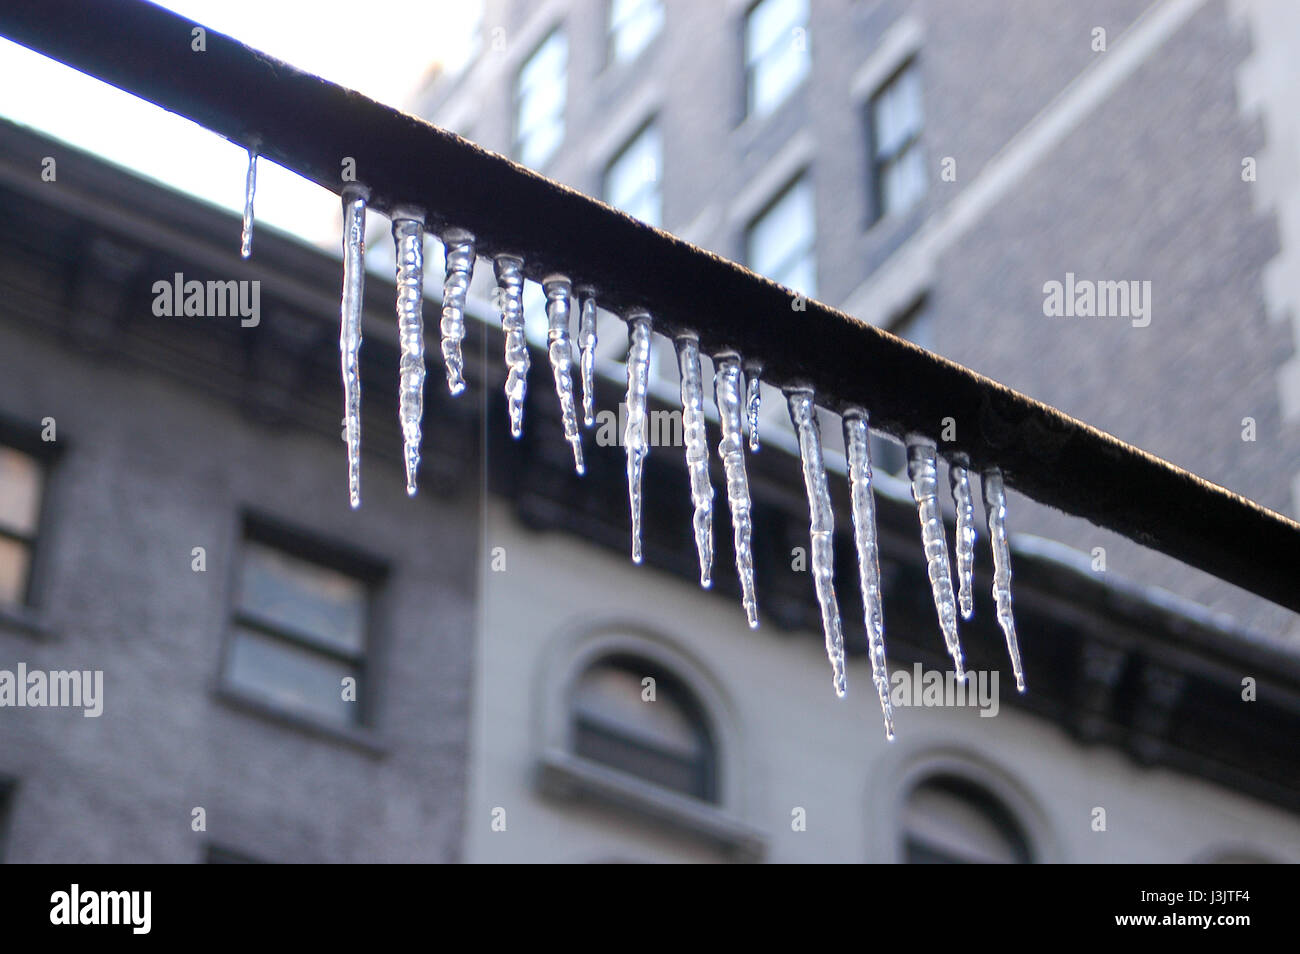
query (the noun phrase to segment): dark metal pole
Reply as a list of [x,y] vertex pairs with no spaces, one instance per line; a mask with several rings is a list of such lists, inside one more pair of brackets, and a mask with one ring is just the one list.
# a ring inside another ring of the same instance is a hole
[[355,160],[356,176],[372,190],[371,206],[384,213],[401,203],[427,209],[432,229],[458,225],[480,236],[480,252],[512,251],[523,256],[532,280],[554,270],[595,288],[602,305],[621,312],[644,307],[664,333],[694,328],[708,354],[731,348],[763,363],[765,380],[775,385],[810,381],[828,408],[860,405],[870,409],[873,424],[898,436],[916,431],[937,437],[942,418],[955,418],[957,441],[940,444],[941,453],[964,452],[975,467],[999,465],[1009,486],[1032,498],[1089,520],[1299,612],[1300,525],[1013,390],[813,300],[793,312],[791,291],[451,134],[206,30],[203,51],[194,50],[194,22],[140,0],[7,0],[0,8],[0,34],[205,126],[242,146],[257,140],[262,155],[338,193],[345,157]]

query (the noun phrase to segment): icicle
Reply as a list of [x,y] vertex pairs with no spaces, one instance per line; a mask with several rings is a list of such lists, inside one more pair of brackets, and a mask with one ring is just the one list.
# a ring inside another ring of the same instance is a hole
[[965,678],[964,663],[957,630],[957,610],[952,584],[946,537],[937,492],[938,483],[936,449],[934,442],[921,435],[909,435],[907,439],[908,457],[908,472],[912,482],[912,493],[917,505],[933,598],[946,645],[954,661],[956,676],[960,680]]
[[246,186],[241,238],[241,257],[247,259],[251,257],[254,220],[254,198],[256,186],[256,169],[259,152],[257,146],[253,145],[248,150],[249,161],[246,177]]
[[714,493],[708,470],[709,453],[707,443],[707,432],[704,414],[704,400],[698,335],[688,331],[675,338],[681,381],[681,396],[683,411],[683,436],[690,483],[691,495],[694,506],[693,529],[700,565],[700,585],[705,588],[711,587],[712,547],[712,510]]
[[593,427],[595,422],[594,400],[595,394],[594,376],[595,354],[597,343],[597,307],[593,289],[583,289],[580,309],[579,330],[579,341],[581,353],[581,375],[583,391],[583,409],[584,425],[588,428]]
[[749,449],[752,453],[760,450],[759,431],[759,416],[761,408],[761,365],[757,362],[748,362],[745,367],[747,392],[746,401],[749,442]]
[[422,435],[423,395],[425,376],[423,309],[423,250],[424,242],[423,213],[414,210],[396,208],[391,216],[396,259],[397,311],[400,351],[399,418],[403,436],[407,494],[416,494]]
[[558,398],[560,403],[565,437],[572,447],[577,473],[581,475],[584,471],[582,444],[578,427],[571,372],[572,354],[569,332],[571,304],[571,283],[565,276],[551,275],[542,282],[547,301],[546,308],[548,320],[548,351]]
[[524,406],[530,360],[526,339],[522,297],[523,291],[523,260],[511,255],[499,255],[493,260],[497,284],[497,297],[505,339],[505,360],[508,370],[505,391],[508,402],[511,435],[518,440],[522,433]]
[[453,397],[464,391],[462,343],[465,333],[465,308],[476,257],[474,236],[464,230],[452,229],[444,233],[443,238],[446,262],[441,323],[441,346],[449,392]]
[[976,538],[974,509],[966,457],[958,456],[953,459],[949,468],[950,483],[956,514],[956,558],[959,587],[959,603],[962,618],[969,620],[973,614],[973,568]]
[[892,741],[895,737],[889,679],[883,632],[883,611],[879,565],[876,514],[872,484],[868,413],[862,408],[850,408],[843,413],[843,431],[851,488],[852,513],[867,636],[874,683],[880,701],[887,739]]
[[345,410],[344,425],[348,456],[350,505],[353,509],[360,507],[360,455],[361,423],[360,415],[361,385],[359,374],[359,351],[362,340],[361,322],[364,287],[364,250],[366,209],[368,190],[361,186],[349,185],[342,192],[343,214],[343,287],[342,291],[340,344]]
[[811,561],[816,593],[822,617],[826,649],[832,668],[834,689],[837,696],[843,697],[846,691],[845,654],[841,620],[833,583],[833,511],[824,464],[813,391],[808,388],[793,388],[786,391],[790,416],[798,437],[810,514]]
[[1023,693],[1026,688],[1012,607],[1010,558],[1008,538],[1005,524],[1006,510],[1006,499],[1002,473],[997,467],[985,469],[982,476],[982,491],[985,502],[988,532],[994,561],[993,595],[995,599],[997,618],[1005,634],[1008,650],[1012,663],[1018,691]]
[[635,563],[642,563],[642,483],[644,459],[649,449],[646,435],[647,403],[651,339],[651,318],[644,310],[628,314],[629,336],[629,348],[627,360],[627,421],[624,435],[631,516],[632,558]]
[[744,455],[744,435],[741,413],[742,376],[739,355],[734,352],[724,352],[715,356],[715,401],[719,414],[722,438],[718,446],[718,452],[724,467],[733,534],[736,565],[742,592],[742,603],[750,629],[758,626],[758,619],[751,540],[752,532],[751,505]]

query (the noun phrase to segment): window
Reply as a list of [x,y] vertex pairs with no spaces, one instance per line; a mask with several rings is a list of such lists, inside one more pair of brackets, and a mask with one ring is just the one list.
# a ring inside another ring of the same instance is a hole
[[815,228],[814,195],[810,179],[805,175],[795,181],[749,226],[746,241],[746,259],[750,268],[762,275],[808,297],[816,296]]
[[[338,559],[325,564],[305,555],[312,547],[295,540],[291,548],[282,549],[260,535],[246,536],[237,586],[237,601],[224,672],[225,685],[244,696],[267,702],[275,707],[340,726],[359,725],[363,720],[367,638],[372,588],[379,574],[371,567],[352,574],[341,569]],[[350,685],[356,692],[344,692]]]
[[747,12],[744,28],[744,46],[747,98],[747,115],[764,115],[775,109],[804,79],[809,71],[810,62],[807,31],[809,8],[808,0],[761,0]]
[[553,30],[520,69],[517,79],[515,101],[516,112],[515,155],[522,164],[536,168],[543,166],[557,150],[565,135],[566,79],[568,44],[563,30]]
[[956,775],[936,775],[924,780],[913,789],[908,797],[904,817],[903,850],[904,860],[909,863],[1029,863],[1032,859],[1029,843],[1022,829],[1005,806],[982,787],[971,781]]
[[693,694],[677,679],[651,662],[630,656],[605,657],[587,669],[578,680],[571,700],[571,744],[575,754],[634,776],[658,786],[710,802],[717,801],[715,750],[703,711]]
[[627,62],[636,58],[660,32],[665,17],[661,0],[612,0],[610,7],[610,33],[612,59],[617,62]]
[[37,459],[10,446],[0,445],[0,606],[19,606],[28,602],[44,485],[44,466]]
[[874,219],[907,211],[923,199],[927,187],[924,160],[919,138],[924,124],[920,76],[915,61],[906,65],[873,96],[869,107],[873,186],[875,197]]
[[662,143],[657,125],[649,123],[635,136],[610,163],[605,173],[603,191],[606,202],[653,226],[660,226],[662,218],[662,201],[659,172],[662,161]]

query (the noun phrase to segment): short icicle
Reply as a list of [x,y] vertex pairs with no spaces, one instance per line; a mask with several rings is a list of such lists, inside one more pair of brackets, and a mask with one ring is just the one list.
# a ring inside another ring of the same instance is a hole
[[624,440],[631,516],[632,556],[634,563],[640,564],[643,558],[642,541],[642,490],[644,461],[649,449],[646,430],[651,337],[651,318],[645,311],[637,311],[628,315],[629,337],[629,348],[627,360],[627,418]]
[[597,305],[593,290],[589,288],[580,289],[581,299],[578,336],[580,349],[583,413],[584,427],[591,428],[595,423],[595,372],[595,354],[598,341],[597,332]]
[[968,468],[968,459],[963,455],[953,457],[949,470],[950,483],[956,515],[955,535],[957,572],[959,584],[958,597],[962,619],[970,620],[973,614],[973,569],[976,539],[974,508]]
[[717,354],[714,358],[715,374],[714,382],[715,402],[719,413],[721,436],[718,451],[725,472],[728,503],[732,522],[736,566],[741,588],[742,603],[750,629],[759,625],[754,579],[751,502],[744,455],[744,426],[742,422],[742,398],[743,384],[740,357],[734,350]]
[[396,304],[400,346],[399,421],[402,430],[407,494],[415,496],[422,438],[423,394],[426,373],[423,319],[423,254],[424,240],[423,213],[413,209],[398,208],[392,212],[392,232],[395,246],[397,295]]
[[908,471],[920,521],[928,574],[938,618],[947,648],[954,662],[956,676],[960,680],[965,678],[964,660],[957,630],[957,612],[945,531],[938,499],[937,455],[935,442],[921,435],[909,435],[907,439]]
[[798,438],[810,515],[811,561],[816,593],[822,616],[826,650],[832,667],[834,692],[840,697],[846,694],[845,654],[841,619],[833,582],[833,508],[829,493],[813,391],[809,388],[790,388],[785,391],[790,415]]
[[251,257],[254,222],[254,199],[256,188],[256,173],[259,154],[257,144],[248,147],[248,164],[246,179],[245,199],[243,213],[241,239],[241,257],[247,259]]
[[761,364],[757,362],[747,362],[745,367],[746,377],[746,416],[748,427],[749,449],[752,453],[760,451],[759,428],[759,417],[761,409]]
[[443,301],[440,326],[441,346],[449,392],[453,397],[461,394],[466,387],[463,375],[464,366],[462,344],[465,334],[465,311],[468,292],[471,284],[476,256],[474,235],[460,229],[451,229],[442,234],[446,264],[443,288]]
[[982,477],[982,492],[986,506],[987,525],[994,563],[993,595],[995,600],[997,619],[1004,632],[1018,690],[1023,693],[1026,687],[1012,608],[1010,554],[1005,520],[1006,516],[1006,497],[1002,473],[997,467],[984,470]]
[[561,412],[564,434],[573,451],[576,472],[580,475],[585,471],[581,438],[578,426],[571,369],[572,365],[572,351],[569,332],[572,292],[570,279],[560,275],[551,275],[543,280],[548,322],[548,353]]
[[886,738],[892,742],[895,736],[888,670],[883,631],[883,609],[878,551],[878,539],[870,454],[869,417],[863,408],[846,409],[843,415],[843,431],[851,489],[852,514],[867,637],[874,684],[877,691],[883,715]]
[[344,422],[344,437],[347,445],[350,505],[354,510],[360,506],[361,383],[359,373],[359,351],[362,341],[361,321],[365,278],[364,264],[366,207],[369,193],[363,186],[349,185],[342,192],[343,218],[343,284],[341,302],[340,346],[345,409]]
[[710,588],[713,556],[712,533],[712,518],[714,491],[710,480],[708,467],[709,457],[704,409],[704,397],[698,335],[692,332],[684,332],[675,339],[681,382],[681,395],[683,414],[683,437],[690,484],[691,497],[694,507],[693,524],[694,536],[700,564],[700,586]]
[[497,284],[497,295],[505,341],[504,347],[507,378],[504,390],[507,397],[511,435],[517,439],[522,435],[524,407],[530,361],[526,338],[523,304],[523,260],[518,256],[503,254],[494,258],[494,267]]

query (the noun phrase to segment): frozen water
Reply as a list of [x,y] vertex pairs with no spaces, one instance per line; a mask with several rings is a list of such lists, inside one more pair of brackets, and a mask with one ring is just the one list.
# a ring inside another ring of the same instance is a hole
[[739,355],[734,352],[723,352],[715,356],[715,401],[719,414],[722,437],[717,449],[725,471],[728,502],[732,522],[736,566],[742,593],[742,603],[750,629],[759,626],[753,569],[751,501],[744,456],[744,432],[741,417],[742,375]]
[[463,392],[466,386],[463,376],[462,342],[465,336],[465,307],[476,258],[474,237],[464,230],[452,229],[443,234],[446,266],[443,288],[443,301],[441,323],[441,349],[444,361],[449,392],[454,396]]
[[1015,676],[1018,691],[1024,692],[1026,688],[1012,607],[1010,558],[1008,537],[1005,524],[1006,512],[1006,498],[1002,474],[998,468],[988,468],[982,474],[982,491],[986,507],[987,525],[994,563],[993,595],[995,599],[997,619],[1004,632]]
[[962,618],[969,620],[973,614],[973,568],[976,537],[974,508],[968,470],[965,458],[954,458],[949,468],[949,476],[956,516],[955,536],[957,572],[959,584],[959,603]]
[[594,293],[589,289],[583,293],[580,309],[579,328],[579,341],[581,357],[581,374],[583,393],[583,420],[586,427],[593,427],[595,422],[595,354],[598,341],[597,334],[597,307]]
[[635,563],[642,563],[642,484],[644,459],[649,449],[646,432],[647,420],[647,396],[649,377],[651,338],[651,318],[646,312],[634,312],[628,315],[629,337],[629,348],[627,360],[627,421],[624,435],[631,516],[632,558]]
[[504,254],[495,257],[494,266],[497,283],[497,297],[505,339],[504,347],[507,378],[504,391],[507,398],[511,433],[517,440],[522,434],[524,406],[530,360],[526,337],[523,307],[523,260],[516,256]]
[[874,683],[882,710],[886,737],[891,741],[895,736],[888,670],[883,633],[883,614],[876,516],[871,467],[868,413],[862,408],[850,408],[843,413],[843,432],[851,490],[851,507],[867,636]]
[[681,397],[683,412],[683,437],[694,511],[693,522],[694,536],[700,564],[700,585],[705,588],[710,587],[713,556],[712,535],[712,513],[714,493],[708,470],[709,455],[704,409],[704,398],[698,336],[693,333],[683,333],[675,341],[681,380]]
[[423,314],[423,257],[424,235],[422,214],[408,210],[394,210],[392,223],[396,260],[397,310],[400,350],[399,419],[403,435],[407,494],[416,494],[422,435],[423,395],[425,376]]
[[343,219],[343,284],[341,300],[340,348],[344,394],[344,437],[347,445],[350,506],[355,509],[360,506],[361,383],[359,373],[359,351],[362,341],[361,323],[364,289],[365,220],[368,191],[363,187],[350,185],[342,191]]
[[752,363],[746,366],[746,402],[749,439],[749,448],[752,453],[760,450],[759,431],[759,417],[761,409],[761,365]]
[[813,391],[806,388],[793,388],[786,391],[790,416],[798,438],[810,513],[811,561],[816,593],[822,617],[826,649],[832,668],[834,690],[837,696],[843,697],[846,691],[845,654],[841,619],[833,583],[833,509],[829,493]]
[[957,630],[957,613],[945,532],[937,492],[938,485],[936,448],[933,441],[923,436],[911,435],[907,438],[908,472],[912,482],[912,493],[918,509],[928,573],[937,614],[947,648],[953,659],[957,678],[965,679],[964,662]]
[[246,176],[246,185],[241,237],[241,257],[247,259],[251,256],[254,221],[254,198],[256,187],[256,173],[258,154],[256,146],[248,149],[249,160]]
[[577,474],[584,474],[583,450],[577,419],[571,371],[572,354],[569,330],[572,290],[570,281],[564,276],[554,275],[546,278],[543,283],[548,324],[548,353],[560,406],[565,437],[572,447]]

